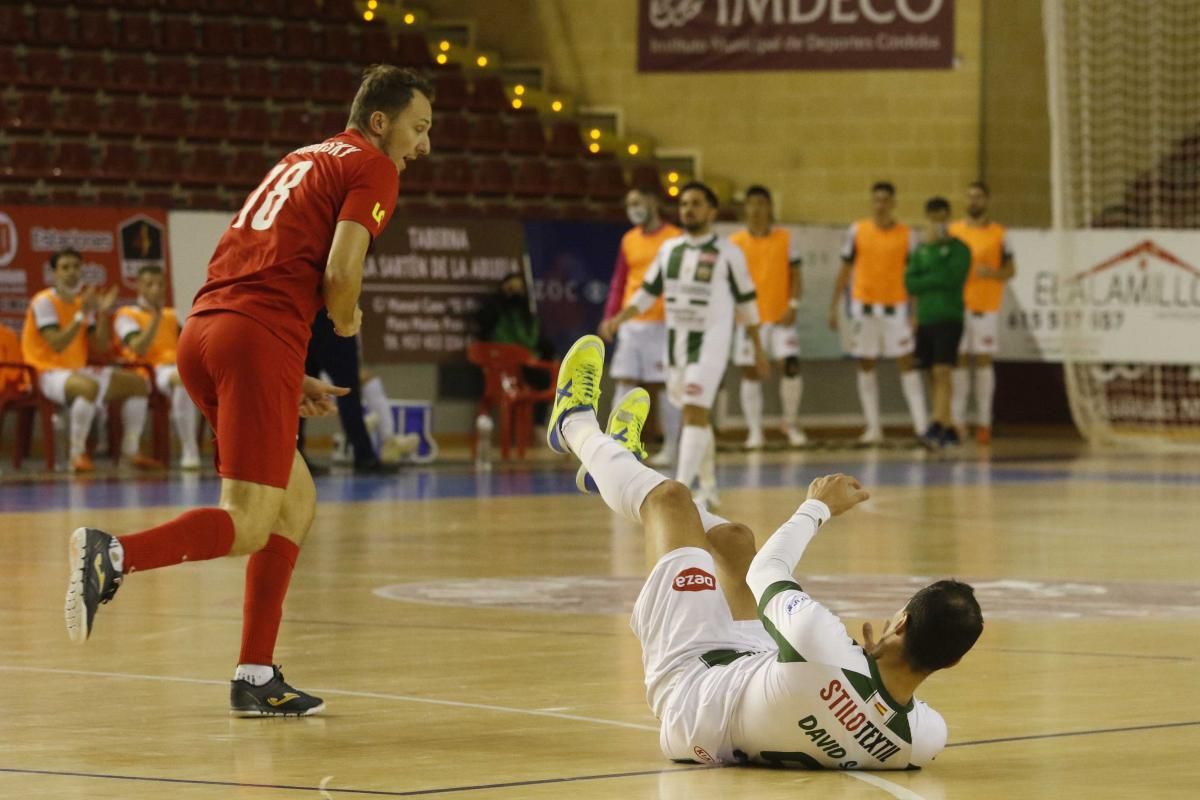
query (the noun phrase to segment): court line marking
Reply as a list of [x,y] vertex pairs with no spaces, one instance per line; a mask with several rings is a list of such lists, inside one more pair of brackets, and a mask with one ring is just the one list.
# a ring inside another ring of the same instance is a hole
[[[313,687],[308,691],[328,695],[399,701],[552,718],[639,730],[658,732],[658,726],[555,712],[423,697],[377,692],[367,692],[330,688]],[[228,681],[130,673],[77,670],[9,665],[0,665],[0,671],[51,674],[182,683],[201,685],[225,686]]]
[[900,785],[884,779],[873,773],[858,771],[841,771],[845,776],[867,783],[889,794],[898,800],[925,800],[924,797]]
[[158,783],[209,786],[319,792],[328,797],[332,794],[346,794],[391,797],[403,797],[424,796],[493,789],[499,789],[560,783],[592,781],[665,774],[669,773],[713,769],[717,767],[698,765],[664,769],[539,779],[502,783],[471,785],[400,791],[328,787],[327,779],[323,780],[320,786],[248,783],[229,781],[142,776],[71,771],[47,770],[0,767],[0,774],[17,774],[116,780]]
[[1116,733],[1200,726],[1200,720],[1098,729],[1017,736],[949,743],[946,748],[957,747],[964,747],[1023,741],[1074,737]]

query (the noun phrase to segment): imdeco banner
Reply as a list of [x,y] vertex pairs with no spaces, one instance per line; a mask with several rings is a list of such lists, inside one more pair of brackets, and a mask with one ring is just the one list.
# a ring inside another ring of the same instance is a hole
[[954,58],[954,0],[639,0],[639,37],[638,68],[641,72],[780,70],[925,69],[950,69]]

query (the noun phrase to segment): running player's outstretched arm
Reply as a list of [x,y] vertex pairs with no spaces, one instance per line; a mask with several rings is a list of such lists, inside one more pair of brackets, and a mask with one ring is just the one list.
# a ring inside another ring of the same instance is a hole
[[855,655],[854,643],[839,618],[808,595],[794,579],[793,573],[807,546],[821,525],[831,517],[842,513],[868,498],[868,494],[854,478],[840,474],[817,478],[809,487],[808,498],[790,519],[771,536],[753,560],[747,574],[747,582],[758,604],[759,616],[765,628],[780,646],[780,661],[817,661],[836,664]]
[[363,263],[371,242],[371,233],[359,223],[351,220],[342,220],[337,223],[323,279],[323,291],[328,314],[339,336],[352,336],[356,334],[361,323],[361,309],[357,306],[361,289]]

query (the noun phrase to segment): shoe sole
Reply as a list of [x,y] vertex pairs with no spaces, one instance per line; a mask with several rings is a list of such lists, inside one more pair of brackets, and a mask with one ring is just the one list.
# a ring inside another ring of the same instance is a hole
[[87,528],[77,528],[69,538],[68,557],[70,568],[70,576],[65,602],[64,613],[68,636],[73,643],[82,644],[86,642],[90,633],[87,627],[87,613],[84,599]]
[[325,708],[323,701],[321,704],[310,709],[300,712],[289,713],[285,712],[265,711],[258,709],[230,709],[230,716],[238,718],[292,717],[299,717],[312,716],[321,713]]
[[[627,399],[640,392],[647,395],[648,400],[650,395],[640,386],[629,391],[615,402],[608,418],[604,431],[606,435],[616,419],[616,416]],[[586,485],[587,469],[581,464],[577,471],[576,478],[576,486],[579,491],[584,494],[591,494]]]
[[[587,347],[598,347],[602,362],[605,355],[604,343],[598,336],[588,335],[581,338],[574,343],[560,362],[560,377],[563,368],[577,353]],[[557,415],[552,414],[551,424],[547,426],[547,446],[554,452],[560,454],[566,454],[570,451],[558,443],[558,438],[555,433],[563,418],[571,412],[584,406],[577,406]],[[557,404],[557,394],[554,402]],[[556,385],[556,392],[560,387]]]

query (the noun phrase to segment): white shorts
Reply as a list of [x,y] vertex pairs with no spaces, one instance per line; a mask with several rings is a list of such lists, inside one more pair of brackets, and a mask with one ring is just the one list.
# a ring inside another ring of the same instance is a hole
[[[711,409],[724,376],[729,359],[732,328],[723,327],[697,332],[682,330],[668,332],[668,349],[674,348],[673,354],[669,354],[666,380],[668,400],[677,407],[688,405]],[[698,334],[701,338],[697,346],[694,339]]]
[[43,395],[53,402],[59,405],[66,405],[65,389],[67,381],[71,375],[78,374],[83,375],[95,381],[99,386],[97,397],[99,403],[103,403],[107,397],[108,388],[114,369],[113,367],[98,367],[88,366],[77,370],[65,369],[44,370],[39,373],[39,387]]
[[656,384],[665,382],[665,368],[667,335],[665,323],[633,320],[625,323],[617,330],[615,351],[608,372],[616,380]]
[[890,314],[883,306],[866,307],[854,301],[851,305],[850,322],[852,329],[852,341],[851,354],[857,358],[871,359],[886,358],[895,358],[913,353],[915,345],[914,335],[909,323],[907,304],[892,306]]
[[673,550],[658,561],[639,594],[631,619],[631,628],[641,644],[648,704],[661,723],[660,745],[665,756],[674,759],[692,759],[709,763],[732,760],[728,724],[750,672],[709,665],[716,654],[756,653],[762,656],[743,655],[742,658],[775,658],[774,644],[758,620],[734,621],[716,578],[716,568],[710,552],[691,547]]
[[980,313],[968,311],[964,318],[964,330],[960,345],[959,353],[974,355],[995,355],[998,351],[998,334],[999,312],[984,312]]
[[173,388],[171,384],[172,379],[179,373],[175,365],[163,365],[154,367],[155,375],[155,385],[162,394],[169,396],[172,394]]
[[[769,323],[761,326],[759,332],[760,341],[769,361],[776,362],[800,356],[800,341],[797,329],[791,326]],[[752,343],[746,332],[745,326],[738,325],[735,332],[733,363],[739,367],[754,366],[754,352]]]

